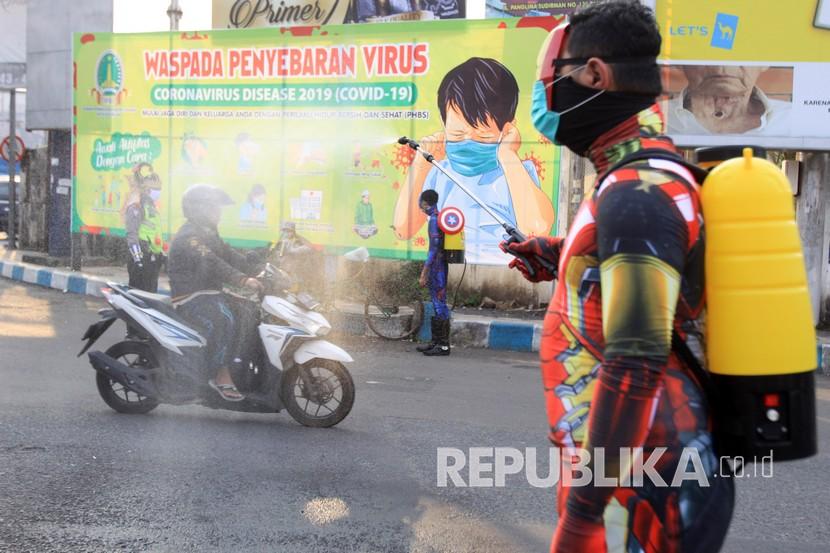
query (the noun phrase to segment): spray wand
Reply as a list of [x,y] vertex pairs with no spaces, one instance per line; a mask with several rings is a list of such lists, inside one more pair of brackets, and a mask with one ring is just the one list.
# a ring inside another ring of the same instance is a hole
[[[527,237],[518,229],[496,213],[464,185],[456,180],[436,162],[433,155],[421,149],[420,145],[415,141],[404,136],[398,138],[398,143],[402,145],[407,145],[414,150],[422,155],[424,159],[446,176],[449,180],[457,186],[498,223],[502,226],[508,236],[507,243],[517,243],[526,241]],[[507,249],[506,252],[515,257],[524,265],[530,277],[535,275],[535,270],[527,257]],[[557,267],[545,259],[539,256],[534,256],[536,262],[543,267],[553,275],[557,275]]]

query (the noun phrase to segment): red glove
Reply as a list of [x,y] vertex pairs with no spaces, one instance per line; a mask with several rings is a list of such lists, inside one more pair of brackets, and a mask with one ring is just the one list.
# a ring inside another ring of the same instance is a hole
[[539,258],[544,259],[551,267],[558,268],[560,254],[561,250],[562,238],[547,236],[531,237],[523,242],[502,242],[499,247],[506,253],[516,253],[527,259],[534,271],[532,276],[523,262],[517,258],[510,262],[509,267],[516,268],[521,272],[525,279],[531,282],[552,281],[556,279],[556,275],[540,263]]
[[603,523],[592,522],[573,515],[569,515],[566,511],[562,518],[558,522],[549,553],[607,553],[607,548],[605,530]]

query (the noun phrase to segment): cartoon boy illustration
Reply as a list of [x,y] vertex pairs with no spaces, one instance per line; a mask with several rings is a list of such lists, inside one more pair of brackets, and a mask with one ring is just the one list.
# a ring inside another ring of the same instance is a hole
[[[553,204],[541,189],[536,169],[531,161],[522,161],[518,154],[522,139],[514,120],[520,93],[516,79],[506,67],[494,59],[472,57],[447,73],[438,88],[438,106],[445,129],[420,140],[422,148],[432,154],[442,168],[472,191],[493,210],[527,234],[548,235],[554,220]],[[440,197],[439,210],[446,206],[453,206],[462,210],[466,219],[465,242],[467,261],[480,264],[505,264],[511,259],[498,248],[504,237],[503,228],[446,176],[418,155],[410,167],[395,208],[394,227],[399,239],[408,240],[422,228],[427,218],[419,208],[418,199],[424,190],[435,190]]]

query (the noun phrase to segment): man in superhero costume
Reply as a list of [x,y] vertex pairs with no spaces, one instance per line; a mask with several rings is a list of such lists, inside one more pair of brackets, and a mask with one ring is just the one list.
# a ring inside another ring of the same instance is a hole
[[[533,93],[532,113],[535,127],[548,138],[591,160],[599,176],[595,190],[583,203],[565,239],[543,236],[502,246],[529,257],[536,272],[531,276],[521,263],[511,263],[531,281],[555,279],[533,258],[538,255],[558,265],[558,282],[544,322],[540,354],[551,441],[567,455],[582,447],[592,456],[588,467],[597,475],[597,450],[604,450],[604,475],[614,478],[630,474],[631,460],[620,454],[620,448],[643,448],[644,461],[659,448],[666,448],[654,466],[668,486],[662,487],[646,477],[641,485],[601,487],[595,481],[581,487],[558,487],[558,522],[550,551],[568,553],[615,551],[672,552],[715,552],[723,545],[734,505],[733,479],[716,474],[720,467],[712,443],[710,414],[702,386],[672,348],[672,331],[689,340],[704,305],[703,262],[704,237],[698,185],[688,171],[672,161],[643,160],[607,171],[627,155],[645,148],[676,152],[674,145],[664,134],[664,119],[655,101],[662,89],[657,61],[661,40],[652,12],[638,3],[612,2],[588,7],[551,32],[539,56],[538,78]],[[699,480],[685,480],[679,485],[670,485],[679,468],[686,468],[684,453],[696,457],[708,487]]]
[[428,217],[428,227],[429,245],[428,256],[421,273],[419,281],[421,285],[429,288],[431,298],[435,313],[431,320],[432,341],[428,344],[415,348],[427,356],[445,356],[450,355],[450,312],[446,302],[447,288],[448,264],[444,247],[444,233],[438,225],[438,211],[437,207],[439,196],[436,191],[431,189],[423,191],[419,199],[420,208]]

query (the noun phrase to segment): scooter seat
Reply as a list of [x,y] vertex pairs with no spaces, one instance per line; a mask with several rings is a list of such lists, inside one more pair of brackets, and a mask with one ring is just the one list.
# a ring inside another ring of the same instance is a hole
[[144,304],[140,306],[152,308],[176,320],[181,321],[181,318],[176,311],[169,296],[151,293],[136,288],[122,287],[115,287],[123,294],[135,303]]
[[160,302],[165,304],[172,305],[172,300],[170,296],[166,295],[152,293],[141,290],[134,288],[129,289],[130,294],[131,294],[142,299],[149,300],[155,302]]

